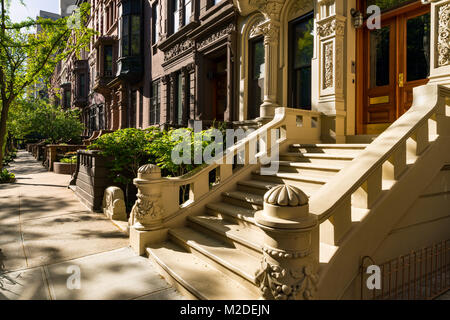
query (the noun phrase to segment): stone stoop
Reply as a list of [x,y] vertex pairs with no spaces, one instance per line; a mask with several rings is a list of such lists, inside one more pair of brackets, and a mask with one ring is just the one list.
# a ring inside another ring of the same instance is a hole
[[[278,173],[273,175],[262,175],[260,171],[253,172],[250,180],[239,181],[235,191],[222,193],[222,202],[207,204],[204,215],[188,217],[186,225],[182,228],[169,230],[167,242],[147,248],[147,253],[165,277],[184,294],[193,299],[230,300],[248,299],[255,300],[261,297],[260,289],[256,286],[256,273],[261,267],[264,233],[255,223],[255,213],[263,208],[263,198],[265,193],[277,185],[288,184],[299,188],[309,197],[316,192],[366,148],[368,144],[320,144],[316,145],[291,145],[288,153],[281,154]],[[322,242],[320,263],[326,263],[336,251],[337,247]],[[355,219],[361,219],[366,212],[354,208]]]

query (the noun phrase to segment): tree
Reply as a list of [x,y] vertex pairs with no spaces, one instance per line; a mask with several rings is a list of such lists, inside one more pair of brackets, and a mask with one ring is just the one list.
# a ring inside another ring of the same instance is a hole
[[[24,95],[25,90],[38,79],[48,79],[53,72],[58,62],[64,60],[73,53],[79,51],[87,46],[93,33],[86,25],[90,7],[88,3],[83,3],[77,11],[76,16],[77,23],[73,23],[74,16],[62,18],[55,21],[41,18],[34,20],[30,18],[20,23],[12,23],[9,14],[9,0],[0,0],[1,7],[0,18],[0,105],[1,109],[0,118],[0,146],[4,145],[7,133],[7,124],[10,108],[16,100]],[[4,155],[4,148],[0,147],[0,170],[2,167],[2,162]],[[34,34],[30,33],[31,28],[41,27],[41,32]]]
[[80,121],[79,110],[63,110],[61,107],[52,105],[46,99],[38,99],[28,98],[26,99],[18,99],[10,109],[8,123],[8,133],[18,139],[23,139],[28,136],[38,136],[43,139],[47,139],[50,143],[79,143],[80,137],[84,129],[83,125]]

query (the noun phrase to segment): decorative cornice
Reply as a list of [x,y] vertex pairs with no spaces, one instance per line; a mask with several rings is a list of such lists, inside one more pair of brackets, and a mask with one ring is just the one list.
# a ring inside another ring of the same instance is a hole
[[164,61],[167,61],[172,59],[188,51],[194,47],[194,43],[192,40],[188,39],[175,45],[170,49],[168,51],[164,52]]
[[326,37],[334,35],[340,36],[344,36],[345,30],[345,21],[337,20],[335,16],[331,19],[327,19],[322,21],[317,22],[317,32],[319,36],[323,38]]
[[212,43],[231,34],[231,32],[235,30],[235,25],[231,23],[226,27],[212,34],[208,37],[198,42],[196,46],[198,51],[206,47]]

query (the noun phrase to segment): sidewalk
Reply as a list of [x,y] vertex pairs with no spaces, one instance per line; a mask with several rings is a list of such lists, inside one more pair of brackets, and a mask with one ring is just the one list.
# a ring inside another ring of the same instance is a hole
[[[0,184],[0,299],[163,299],[184,299],[162,279],[156,271],[150,260],[136,255],[128,247],[128,237],[103,215],[89,212],[76,198],[72,191],[67,187],[71,176],[55,174],[47,171],[25,151],[20,151],[14,164],[8,169],[16,174],[17,181],[13,184]],[[67,282],[77,272],[73,270],[80,270],[81,290],[68,290]]]

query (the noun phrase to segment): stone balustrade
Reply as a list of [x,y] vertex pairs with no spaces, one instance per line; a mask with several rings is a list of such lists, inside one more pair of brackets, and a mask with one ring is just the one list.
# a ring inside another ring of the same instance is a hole
[[[152,171],[156,168],[145,166],[141,168],[139,177],[134,181],[139,191],[136,212],[141,212],[151,207],[146,199],[153,196],[149,192],[158,192],[160,196],[159,205],[161,209],[158,220],[161,225],[157,232],[158,237],[150,236],[146,237],[142,234],[151,231],[143,229],[133,221],[133,226],[130,231],[131,242],[136,251],[142,254],[144,247],[153,241],[160,240],[164,233],[160,230],[165,230],[163,226],[174,220],[182,220],[187,214],[201,210],[207,200],[211,196],[210,191],[225,185],[235,176],[242,166],[231,164],[238,159],[246,166],[258,166],[269,163],[272,156],[277,158],[279,150],[286,148],[292,141],[298,142],[300,137],[306,142],[320,142],[321,132],[321,114],[317,112],[286,108],[277,108],[273,120],[252,133],[229,149],[212,164],[203,166],[184,176],[172,178],[162,178]],[[215,176],[216,184],[210,184],[211,176]],[[146,172],[151,169],[151,173]]]
[[45,147],[45,151],[46,157],[44,161],[49,171],[53,171],[54,162],[56,162],[58,153],[59,154],[64,154],[68,152],[75,152],[81,149],[85,149],[87,147],[84,145],[46,145]]

